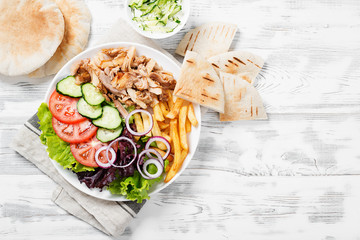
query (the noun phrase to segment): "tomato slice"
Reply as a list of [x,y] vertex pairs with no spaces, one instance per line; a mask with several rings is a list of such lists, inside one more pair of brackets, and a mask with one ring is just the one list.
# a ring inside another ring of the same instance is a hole
[[[86,166],[93,167],[98,167],[98,165],[95,160],[95,154],[98,149],[104,146],[105,146],[109,145],[100,141],[94,135],[94,137],[85,142],[70,144],[70,148],[73,155],[76,160],[82,164]],[[98,157],[101,162],[105,163],[109,162],[108,161],[106,157],[106,152],[105,150],[100,153]],[[111,160],[111,154],[109,151],[109,157]]]
[[86,118],[80,115],[77,110],[77,106],[78,98],[74,98],[66,96],[60,94],[55,90],[50,97],[49,102],[49,109],[53,116],[61,122],[71,124],[80,122],[85,120]]
[[81,122],[73,124],[70,124],[64,123],[58,120],[54,117],[52,119],[52,125],[56,134],[63,140],[69,143],[77,143],[86,141],[91,138],[96,134],[97,129],[98,128],[94,125],[87,119]]

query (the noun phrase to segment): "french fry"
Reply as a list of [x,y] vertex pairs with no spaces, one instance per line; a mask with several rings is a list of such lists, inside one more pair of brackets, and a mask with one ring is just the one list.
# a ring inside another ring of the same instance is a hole
[[170,121],[170,136],[171,136],[174,147],[174,161],[172,166],[166,176],[164,182],[168,182],[175,176],[178,171],[179,167],[179,165],[181,162],[181,148],[179,136],[178,131],[178,123],[177,119],[174,119]]
[[[144,130],[143,122],[140,114],[138,113],[137,113],[133,115],[134,117],[134,121],[136,126],[137,132],[143,132]],[[141,138],[138,136],[136,136],[135,139],[137,141]]]
[[175,150],[173,142],[172,141],[170,142],[171,148],[171,154],[174,154],[175,152]]
[[176,174],[177,172],[174,167],[175,167],[176,163],[175,165],[175,161],[173,161],[173,163],[169,171],[168,171],[164,181],[166,183],[170,181]]
[[171,149],[171,154],[174,154],[175,152],[174,144],[173,143],[170,133],[170,127],[166,129],[167,130],[162,133],[164,133],[163,136],[165,138],[167,138],[167,135],[170,140],[169,143],[170,141]]
[[165,120],[163,114],[162,110],[159,104],[160,103],[156,104],[153,108],[154,115],[156,120],[162,122],[160,121],[164,121]]
[[159,102],[160,107],[163,114],[165,117],[169,112],[169,107],[168,107],[166,102]]
[[170,154],[167,158],[168,161],[171,162],[174,160],[174,156]]
[[172,142],[171,139],[171,137],[164,132],[162,132],[162,136],[170,143]]
[[134,120],[136,125],[137,132],[142,132],[144,131],[144,127],[142,119],[140,114],[138,113],[137,113],[132,116],[134,116]]
[[[152,147],[150,147],[150,148],[155,150],[160,153],[161,156],[164,157],[166,153],[166,151],[164,151],[158,148]],[[172,159],[174,159],[172,155],[169,155],[167,158],[167,160],[170,162],[174,160]]]
[[193,103],[189,104],[188,112],[188,116],[189,120],[193,126],[197,126],[198,122],[196,118],[196,116],[194,112],[193,104],[191,104]]
[[162,133],[164,133],[169,136],[170,136],[170,127],[163,129]]
[[[152,116],[153,118],[153,126],[152,130],[153,136],[162,136],[162,134],[157,122],[155,119],[154,113]],[[167,149],[166,145],[162,142],[158,141],[156,141],[157,146],[162,150],[167,150]]]
[[186,125],[187,113],[188,109],[187,105],[183,105],[180,110],[179,115],[179,134],[181,146],[184,150],[188,150],[187,136],[186,131]]
[[186,131],[187,133],[191,132],[191,124],[188,118],[187,117],[185,125],[186,127]]
[[161,130],[163,130],[169,127],[169,124],[167,123],[162,122],[158,122],[158,125]]
[[173,104],[174,105],[172,92],[169,90],[167,91],[168,97],[168,103],[169,111],[173,108]]
[[[147,129],[149,129],[151,124],[150,125],[150,120],[148,115],[142,112],[141,111],[141,115],[143,123],[143,130],[142,132],[146,130]],[[151,137],[152,136],[151,131],[150,132],[145,135],[149,137]]]
[[166,168],[165,171],[166,173],[167,171],[167,177],[166,175],[165,181],[166,183],[166,179],[168,176],[169,180],[167,181],[170,181],[176,174],[180,169],[184,161],[185,160],[188,153],[188,150],[184,150],[181,152],[180,161],[180,162],[178,166],[176,172],[173,167],[175,165],[175,161],[171,162],[170,161],[168,166],[170,166],[171,163],[171,167],[170,168]]
[[[188,154],[188,150],[182,150],[181,152],[180,161],[178,167],[176,171],[174,171],[173,167],[175,164],[175,162],[171,162],[171,160],[169,160],[170,155],[171,156],[170,154],[168,158],[169,162],[169,164],[165,170],[165,171],[167,174],[166,178],[165,179],[165,183],[166,181],[167,177],[169,182],[176,174],[180,169],[182,165]],[[171,170],[173,171],[170,171]]]
[[168,118],[172,119],[176,118],[179,113],[180,109],[183,104],[184,100],[180,98],[177,98],[174,104],[172,109],[171,110],[166,116]]
[[165,169],[166,174],[169,170],[170,170],[172,165],[171,162],[170,162]]
[[180,166],[178,170],[180,170],[181,167],[188,154],[188,150],[184,150],[186,149],[182,150],[181,155],[181,159]]

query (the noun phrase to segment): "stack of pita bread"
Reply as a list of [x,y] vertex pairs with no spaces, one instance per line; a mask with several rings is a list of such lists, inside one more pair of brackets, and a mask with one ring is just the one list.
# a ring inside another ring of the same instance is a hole
[[180,42],[175,53],[185,57],[181,69],[181,74],[174,91],[175,96],[201,105],[214,110],[220,112],[220,121],[231,121],[261,119],[267,119],[267,115],[264,108],[262,100],[258,92],[254,86],[254,81],[263,66],[264,62],[260,57],[245,51],[236,51],[228,52],[233,39],[237,30],[237,26],[233,24],[221,23],[208,23],[189,31]]
[[0,0],[0,60],[0,73],[9,76],[15,76],[27,74],[31,77],[43,77],[57,73],[66,62],[79,53],[86,47],[90,31],[91,15],[89,10],[83,0]]

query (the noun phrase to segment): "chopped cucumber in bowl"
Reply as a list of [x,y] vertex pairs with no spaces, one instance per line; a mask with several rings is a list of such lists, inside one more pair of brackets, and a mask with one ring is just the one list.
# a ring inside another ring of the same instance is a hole
[[190,0],[129,0],[126,10],[127,17],[133,28],[138,32],[143,35],[147,37],[156,39],[168,37],[178,32],[185,24],[189,16],[190,8]]

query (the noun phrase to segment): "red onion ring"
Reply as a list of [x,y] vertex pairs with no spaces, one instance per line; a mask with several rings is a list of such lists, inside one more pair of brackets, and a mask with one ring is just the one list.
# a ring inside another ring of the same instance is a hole
[[134,149],[134,157],[128,164],[120,166],[110,162],[113,167],[115,167],[124,168],[129,166],[133,163],[137,156],[137,149],[135,143],[130,139],[126,137],[122,136],[112,141],[108,146],[106,150],[106,156],[108,160],[109,158],[108,153],[111,146],[117,142],[124,140],[130,142]]
[[[159,162],[162,167],[162,169],[164,168],[164,164],[163,159],[161,156],[162,155],[155,150],[153,149],[147,149],[143,151],[139,154],[139,157],[137,163],[137,168],[142,177],[146,179],[153,179],[152,177],[147,175],[144,173],[143,172],[140,166],[141,159],[144,154],[150,153],[150,152],[155,154],[158,158],[158,159],[151,158],[146,161],[145,163],[149,160],[151,159]],[[150,161],[149,165],[151,163]],[[163,172],[162,170],[161,173]]]
[[116,154],[113,148],[110,149],[110,150],[112,157],[110,161],[109,160],[108,155],[108,153],[106,157],[108,161],[107,163],[105,163],[101,162],[98,157],[99,157],[99,155],[102,151],[107,150],[107,146],[103,146],[96,151],[95,156],[95,160],[99,167],[106,169],[111,167],[112,165],[110,164],[114,162],[116,158]]
[[[153,122],[152,115],[147,111],[142,109],[138,109],[129,113],[126,118],[125,121],[126,126],[128,130],[132,135],[137,136],[141,136],[145,135],[150,132],[153,127]],[[150,124],[150,128],[145,131],[141,133],[136,132],[132,130],[129,123],[130,117],[137,113],[144,113],[148,115],[149,116]]]
[[159,152],[154,149],[146,149],[142,151],[139,155],[139,161],[138,159],[139,164],[142,164],[142,160],[141,159],[144,154],[148,155],[150,159],[154,157],[149,154],[152,153],[157,157],[157,158],[162,166],[164,166],[164,162],[163,158]]
[[[143,165],[143,171],[146,176],[152,179],[154,179],[158,177],[162,174],[163,170],[163,167],[157,159],[155,159],[149,158]],[[147,171],[147,166],[150,164],[154,164],[156,166],[157,170],[158,171],[154,174],[152,174]]]
[[[166,154],[161,158],[166,159],[167,159],[167,158],[170,154],[171,150],[171,146],[169,142],[163,137],[159,136],[155,136],[150,138],[149,138],[145,146],[145,149],[150,149],[150,145],[155,141],[159,141],[163,143],[164,143],[167,148],[167,150]],[[147,153],[147,155],[150,159],[151,156],[150,153]]]

